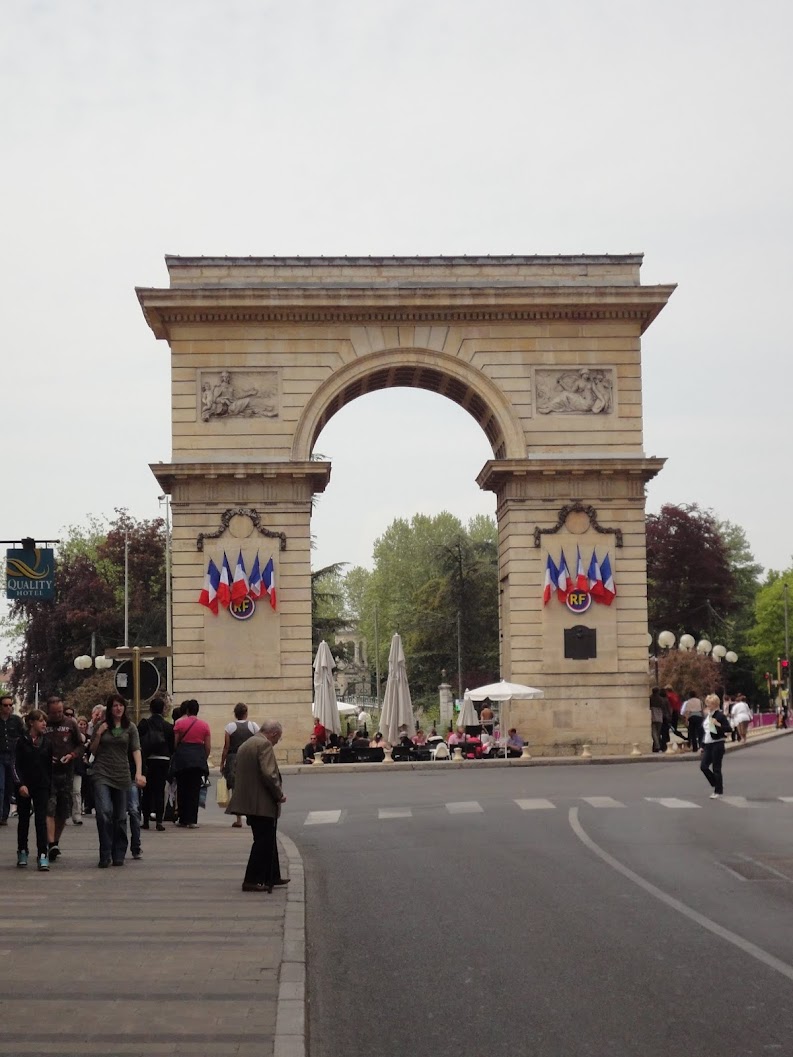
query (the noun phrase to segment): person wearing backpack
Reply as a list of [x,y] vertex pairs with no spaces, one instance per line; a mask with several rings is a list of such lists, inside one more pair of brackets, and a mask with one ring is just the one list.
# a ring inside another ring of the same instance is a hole
[[[224,743],[220,765],[221,773],[225,779],[230,793],[233,791],[236,771],[237,753],[242,744],[259,731],[259,726],[254,722],[248,720],[248,706],[241,702],[234,706],[234,721],[227,724],[224,730]],[[241,828],[242,824],[241,817],[238,813],[236,820],[231,824],[235,828]]]
[[700,769],[713,789],[711,799],[721,798],[723,794],[722,762],[725,752],[725,741],[731,730],[729,720],[722,710],[719,697],[715,694],[709,694],[705,699],[705,711],[702,724],[702,758]]
[[150,703],[149,709],[150,713],[149,717],[142,719],[139,728],[143,760],[147,783],[142,795],[142,828],[149,829],[151,813],[155,814],[157,831],[164,831],[165,789],[170,761],[174,748],[174,734],[173,725],[164,719],[164,700],[155,697]]

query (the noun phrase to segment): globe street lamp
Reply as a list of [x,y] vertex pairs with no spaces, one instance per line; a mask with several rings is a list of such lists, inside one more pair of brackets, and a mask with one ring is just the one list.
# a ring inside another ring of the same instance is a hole
[[[658,634],[657,639],[658,646],[663,650],[665,655],[674,645],[676,640],[675,634],[670,631],[663,630]],[[655,685],[657,686],[659,682],[659,664],[657,649],[653,658],[655,674]],[[648,634],[648,645],[652,643],[652,636]]]

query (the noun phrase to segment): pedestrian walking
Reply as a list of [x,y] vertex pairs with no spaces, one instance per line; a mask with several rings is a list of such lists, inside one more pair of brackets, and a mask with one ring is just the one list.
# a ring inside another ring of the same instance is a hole
[[154,698],[149,705],[149,716],[140,721],[139,730],[144,771],[147,781],[142,793],[142,825],[145,830],[149,828],[151,816],[154,813],[157,831],[164,831],[165,789],[170,761],[174,751],[174,729],[172,724],[164,719],[165,702],[160,698]]
[[28,844],[30,815],[34,814],[37,852],[37,866],[40,871],[49,871],[49,847],[47,825],[47,817],[52,775],[52,749],[50,739],[47,733],[48,717],[42,710],[34,709],[24,718],[27,729],[16,741],[14,769],[17,786],[17,867],[28,866],[29,848]]
[[88,744],[88,738],[87,733],[88,721],[82,717],[77,719],[77,723],[83,748],[83,754],[75,759],[72,788],[71,820],[73,825],[82,825],[82,812],[84,783],[86,779],[87,760],[85,754],[85,750]]
[[662,740],[662,733],[664,717],[664,704],[659,693],[658,687],[654,687],[650,696],[649,703],[651,722],[652,752],[656,753],[664,751],[664,746]]
[[709,694],[705,700],[705,710],[702,723],[703,743],[700,769],[713,789],[711,799],[720,798],[723,794],[722,763],[726,746],[726,738],[730,731],[729,721],[722,710],[718,694]]
[[72,810],[72,793],[74,781],[74,762],[83,755],[85,750],[75,718],[66,715],[63,700],[56,694],[48,696],[47,705],[48,724],[47,728],[52,751],[52,774],[47,822],[49,845],[49,863],[54,862],[61,853],[60,844],[61,835]]
[[689,746],[692,752],[698,751],[701,745],[702,737],[702,726],[703,718],[702,703],[693,689],[688,689],[681,710],[681,715],[686,721],[688,729],[688,736]]
[[[234,721],[229,723],[224,729],[224,743],[220,765],[221,772],[226,781],[229,792],[233,792],[236,767],[236,761],[237,753],[242,744],[259,731],[259,726],[252,721],[248,720],[248,706],[240,701],[234,708]],[[242,827],[241,816],[237,815],[236,819],[231,825],[236,828]]]
[[176,779],[179,827],[197,828],[200,792],[202,783],[208,775],[207,761],[211,750],[211,739],[210,728],[206,722],[198,718],[199,704],[197,700],[191,699],[182,703],[183,714],[174,725],[175,750],[171,766]]
[[131,755],[135,770],[134,782],[137,788],[144,788],[146,780],[142,773],[142,763],[138,731],[127,715],[127,702],[119,695],[111,695],[107,698],[105,718],[94,731],[90,749],[94,757],[93,767],[94,793],[99,844],[99,867],[123,866],[128,845],[127,832],[127,817],[129,809],[130,761]]
[[277,821],[286,798],[283,793],[281,776],[273,749],[282,737],[282,724],[272,720],[265,720],[257,733],[238,749],[234,790],[226,810],[227,814],[245,815],[252,832],[253,841],[241,889],[246,892],[271,892],[273,887],[287,884],[288,880],[281,877],[277,846]]
[[0,825],[7,826],[10,812],[11,796],[14,785],[14,765],[17,740],[25,734],[25,726],[21,718],[13,712],[13,698],[9,695],[3,695],[0,699]]

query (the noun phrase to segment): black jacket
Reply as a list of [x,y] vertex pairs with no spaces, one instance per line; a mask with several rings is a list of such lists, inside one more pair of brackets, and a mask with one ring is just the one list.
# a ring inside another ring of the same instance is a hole
[[[713,742],[724,742],[727,735],[731,733],[731,729],[729,721],[723,711],[719,708],[712,712],[710,718],[715,721],[717,728],[717,732],[710,735]],[[707,716],[704,721],[707,725]]]
[[26,786],[29,790],[50,787],[52,774],[52,748],[49,736],[44,734],[36,746],[28,733],[19,738],[16,745],[15,764],[15,775],[17,784]]

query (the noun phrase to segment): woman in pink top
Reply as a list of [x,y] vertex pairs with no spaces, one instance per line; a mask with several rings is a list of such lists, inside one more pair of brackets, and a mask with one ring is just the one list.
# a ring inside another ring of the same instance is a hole
[[184,702],[182,706],[183,714],[174,725],[174,736],[175,750],[173,760],[173,769],[177,784],[177,799],[180,827],[197,828],[197,822],[201,784],[208,773],[207,760],[211,750],[210,728],[206,722],[198,718],[199,704],[197,700],[192,699]]

